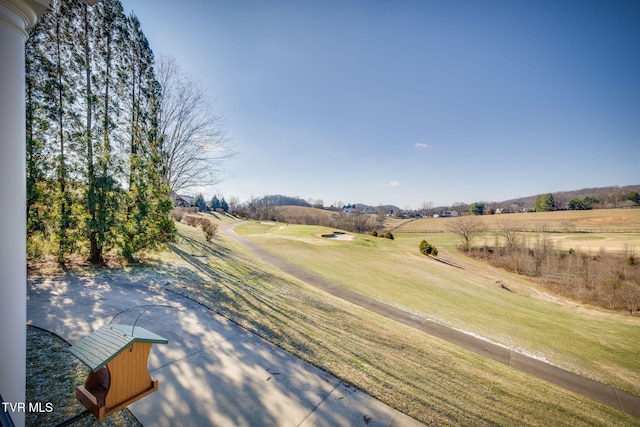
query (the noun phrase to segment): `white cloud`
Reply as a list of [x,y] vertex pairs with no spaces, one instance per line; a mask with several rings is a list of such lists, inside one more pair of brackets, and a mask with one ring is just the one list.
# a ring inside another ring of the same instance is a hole
[[423,150],[428,149],[431,147],[427,144],[421,143],[417,143],[413,145],[416,149]]
[[384,188],[392,187],[396,187],[401,185],[401,182],[396,180],[393,180],[388,183],[384,184],[378,184],[377,187]]

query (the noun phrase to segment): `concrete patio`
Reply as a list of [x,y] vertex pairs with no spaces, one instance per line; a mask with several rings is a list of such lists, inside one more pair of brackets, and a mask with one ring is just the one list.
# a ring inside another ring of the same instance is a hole
[[[290,354],[187,298],[168,291],[157,285],[153,286],[116,280],[65,276],[31,280],[28,287],[27,313],[28,323],[54,332],[71,343],[75,343],[105,323],[109,323],[116,314],[135,306],[157,304],[139,317],[137,324],[168,339],[168,345],[155,345],[149,359],[149,369],[153,377],[159,381],[159,390],[128,407],[144,426],[173,426],[178,425],[221,426],[418,426],[422,424]],[[147,306],[118,314],[113,323],[133,324]]]

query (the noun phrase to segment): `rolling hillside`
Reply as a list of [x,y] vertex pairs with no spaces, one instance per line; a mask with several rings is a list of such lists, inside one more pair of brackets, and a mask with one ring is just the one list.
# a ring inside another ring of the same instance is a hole
[[[473,219],[479,223],[482,230],[491,231],[498,231],[507,226],[524,231],[539,232],[640,232],[640,209],[596,209],[580,211],[528,212],[522,213],[474,216]],[[447,232],[448,228],[456,218],[421,218],[412,220],[387,219],[385,227],[391,229],[395,232]]]

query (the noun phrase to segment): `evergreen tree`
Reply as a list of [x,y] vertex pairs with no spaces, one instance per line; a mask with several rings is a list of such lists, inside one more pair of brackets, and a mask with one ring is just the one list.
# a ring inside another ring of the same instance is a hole
[[103,0],[91,9],[77,0],[55,0],[30,34],[26,47],[26,129],[28,242],[33,249],[40,235],[46,238],[51,235],[58,261],[62,263],[69,253],[81,253],[94,262],[103,262],[104,252],[118,245],[126,259],[132,260],[135,253],[175,238],[175,227],[168,214],[172,207],[168,188],[162,180],[162,137],[158,130],[160,87],[155,77],[152,52],[136,18],[125,16],[119,0]]
[[599,202],[592,197],[586,196],[583,200],[576,198],[571,199],[568,204],[568,210],[588,210],[592,209],[593,205],[594,204]]
[[543,195],[542,195],[537,198],[535,204],[535,212],[545,212],[555,210],[556,206],[555,207],[555,203],[552,193],[548,193]]
[[483,215],[484,213],[485,207],[483,203],[475,202],[470,205],[469,209],[469,213],[475,215]]
[[97,179],[95,170],[94,149],[93,115],[95,100],[92,83],[94,79],[92,68],[93,33],[91,23],[91,12],[88,5],[83,5],[82,10],[82,32],[78,34],[81,39],[83,48],[82,54],[78,57],[76,62],[80,64],[84,75],[83,83],[85,110],[85,124],[83,135],[86,148],[86,179],[85,202],[88,213],[86,224],[90,247],[89,260],[94,263],[103,263],[101,242],[99,242],[97,209],[99,201],[97,195]]
[[419,246],[419,249],[422,254],[430,256],[436,256],[438,255],[438,251],[436,247],[432,245],[425,240],[422,240]]
[[148,49],[148,44],[141,31],[139,20],[132,14],[126,21],[129,36],[127,46],[128,56],[122,59],[126,60],[124,70],[127,84],[126,91],[128,98],[126,118],[129,122],[128,133],[127,191],[123,196],[123,203],[126,208],[121,223],[122,233],[120,237],[121,254],[129,261],[133,261],[134,254],[146,246],[148,237],[145,228],[145,220],[148,214],[148,206],[145,202],[147,188],[147,184],[144,179],[144,170],[143,165],[144,155],[142,151],[144,138],[144,120],[148,113],[143,107],[146,101],[143,83],[151,65],[150,51]]
[[599,203],[599,201],[593,197],[587,196],[583,199],[583,204],[585,205],[586,209],[590,209],[594,206],[592,205]]
[[157,123],[159,92],[160,88],[155,78],[153,67],[153,54],[141,29],[140,22],[133,13],[126,21],[129,32],[128,47],[130,54],[127,64],[128,85],[127,90],[129,100],[127,113],[129,121],[128,186],[124,199],[126,210],[122,225],[123,231],[120,242],[123,256],[131,262],[135,253],[141,250],[155,248],[160,242],[174,239],[175,231],[172,221],[168,220],[168,214],[172,206],[169,197],[169,189],[162,181],[162,165],[161,138],[157,131]]
[[574,198],[569,201],[568,205],[568,209],[571,210],[581,210],[586,209],[582,200],[578,198]]
[[43,106],[48,124],[47,139],[43,142],[48,146],[55,161],[55,186],[52,193],[52,227],[57,244],[56,254],[58,262],[64,263],[65,256],[74,250],[77,240],[74,235],[77,219],[73,214],[74,206],[76,204],[74,188],[75,171],[77,171],[78,137],[78,116],[75,111],[78,96],[73,73],[68,65],[73,63],[77,46],[74,36],[77,32],[74,25],[77,21],[77,9],[72,2],[57,0],[52,2],[49,10],[40,23],[42,49],[41,62],[45,69],[42,82]]
[[210,205],[212,210],[214,210],[214,211],[220,208],[221,208],[221,203],[217,196],[218,195],[214,195],[211,201]]
[[51,173],[52,164],[49,160],[48,146],[46,137],[49,125],[45,114],[44,85],[42,84],[48,76],[47,69],[51,69],[51,65],[45,65],[48,58],[43,54],[42,47],[45,37],[40,26],[36,26],[31,32],[25,51],[26,92],[25,96],[26,108],[26,181],[27,198],[26,202],[27,220],[27,241],[29,249],[36,234],[40,234],[47,238],[50,209],[46,208],[49,203],[47,199],[49,192],[47,188],[47,178]]
[[123,157],[116,148],[118,141],[122,141],[125,137],[126,124],[123,120],[120,104],[124,102],[124,94],[128,75],[123,72],[127,49],[128,36],[125,16],[119,0],[101,0],[94,8],[95,45],[94,52],[94,59],[96,66],[95,82],[96,106],[98,116],[96,126],[95,184],[96,200],[96,237],[99,254],[116,245],[119,237],[118,219],[121,208],[123,173]]
[[202,193],[199,193],[196,197],[194,203],[200,210],[201,211],[206,211],[207,207],[204,197]]

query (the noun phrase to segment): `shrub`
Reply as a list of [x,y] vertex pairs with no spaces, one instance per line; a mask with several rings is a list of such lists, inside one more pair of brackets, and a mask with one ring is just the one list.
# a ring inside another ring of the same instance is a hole
[[175,208],[169,213],[170,218],[176,221],[181,222],[184,216],[184,211]]
[[217,232],[218,226],[212,223],[208,218],[198,217],[190,215],[184,215],[182,222],[190,226],[195,227],[200,227],[203,231],[206,241],[210,242],[213,237]]
[[199,212],[199,208],[197,207],[177,207],[173,208],[177,211],[179,211],[185,213],[195,213]]
[[389,230],[381,235],[381,237],[386,238],[393,240],[394,240],[394,236],[393,235]]
[[183,223],[188,225],[192,227],[197,227],[198,225],[198,218],[194,216],[190,215],[184,215],[181,221]]
[[378,234],[376,230],[372,230],[370,233],[371,236],[376,237],[378,236]]
[[217,231],[218,226],[217,225],[212,223],[209,219],[203,218],[198,218],[200,227],[201,227],[205,236],[206,241],[210,243],[211,240],[215,235]]
[[438,251],[436,247],[432,245],[425,240],[422,240],[419,247],[421,253],[425,255],[432,256],[436,256],[438,255]]

